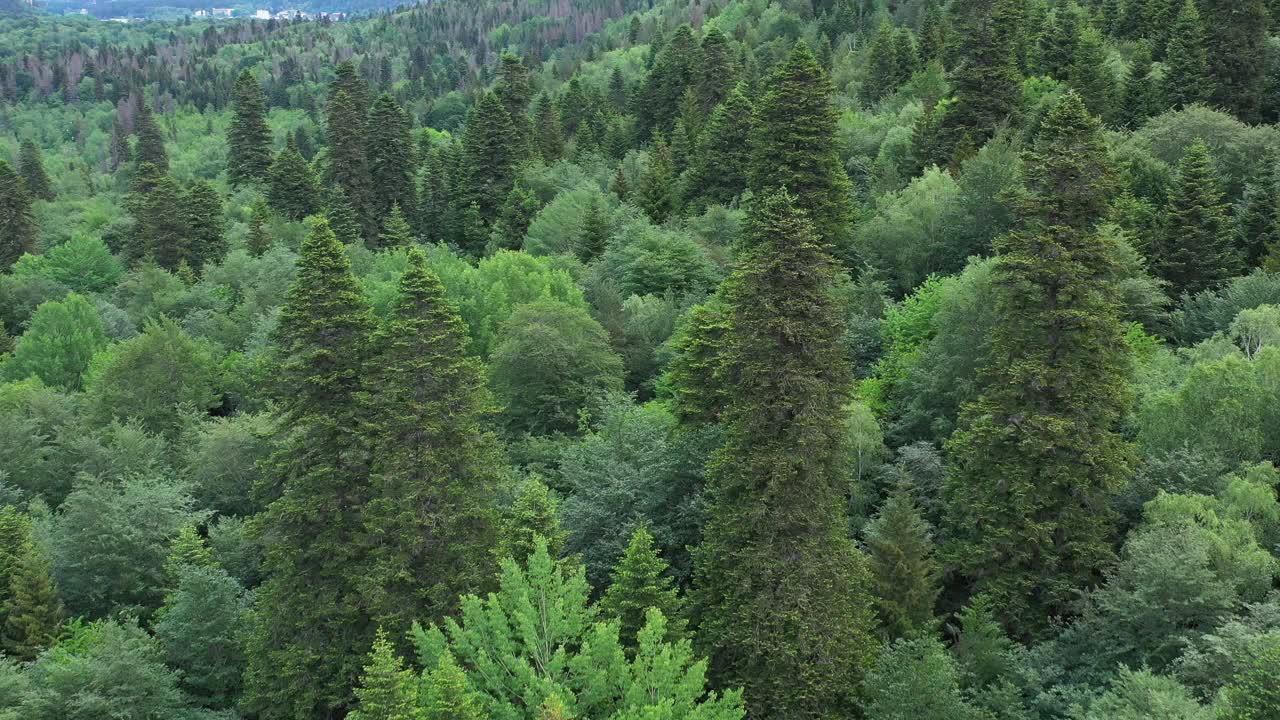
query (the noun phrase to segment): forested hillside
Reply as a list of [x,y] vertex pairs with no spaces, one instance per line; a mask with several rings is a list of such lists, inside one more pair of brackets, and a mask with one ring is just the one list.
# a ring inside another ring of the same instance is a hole
[[0,720],[1277,720],[1280,711],[1280,281],[1280,2],[1237,0],[447,0],[353,20],[112,22],[31,14],[0,16]]

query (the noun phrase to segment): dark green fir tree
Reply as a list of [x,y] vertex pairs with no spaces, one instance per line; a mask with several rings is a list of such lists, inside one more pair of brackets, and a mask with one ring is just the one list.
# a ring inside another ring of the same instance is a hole
[[197,273],[206,265],[220,262],[226,253],[225,224],[221,196],[211,184],[203,180],[198,180],[185,190],[182,201],[185,223],[188,230],[188,252],[183,259]]
[[298,221],[319,211],[320,207],[319,194],[316,177],[311,167],[301,154],[293,137],[289,137],[284,149],[277,155],[268,172],[267,199],[273,209],[291,220]]
[[1214,84],[1209,72],[1209,62],[1205,39],[1205,31],[1195,0],[1185,0],[1175,20],[1166,50],[1164,62],[1166,67],[1162,86],[1165,105],[1177,109],[1209,100],[1214,92]]
[[831,100],[832,86],[829,78],[804,42],[798,42],[789,56],[767,80],[765,92],[757,105],[751,188],[759,196],[784,188],[808,216],[821,242],[842,261],[853,264],[855,253],[852,247],[852,189],[836,149],[836,112]]
[[844,718],[855,715],[861,678],[876,653],[871,578],[865,557],[848,537],[845,511],[849,472],[846,421],[854,376],[843,351],[844,315],[834,293],[839,270],[821,237],[787,192],[779,190],[757,195],[751,210],[740,265],[723,290],[731,314],[724,338],[722,382],[727,386],[728,401],[720,416],[727,437],[708,465],[709,507],[702,543],[695,551],[695,601],[701,649],[710,656],[712,673],[724,687],[741,686],[752,718]]
[[143,103],[135,123],[135,133],[137,137],[136,149],[133,154],[139,166],[149,163],[156,167],[162,174],[168,172],[168,157],[165,149],[164,138],[149,105]]
[[9,163],[0,159],[0,271],[6,271],[25,253],[34,251],[38,228],[32,209],[32,201],[22,177]]
[[273,239],[269,228],[270,212],[266,202],[259,198],[250,209],[249,231],[246,241],[247,250],[255,257],[260,257],[269,250],[273,243]]
[[56,196],[44,167],[42,155],[39,148],[29,139],[23,141],[20,146],[19,157],[19,171],[33,200],[39,200],[52,201]]
[[330,99],[326,109],[329,144],[329,180],[343,192],[359,224],[361,237],[370,238],[375,237],[378,227],[375,196],[368,163],[366,144],[364,112],[346,91],[340,89]]
[[935,557],[932,529],[922,517],[908,489],[898,487],[885,501],[877,515],[865,528],[865,544],[874,583],[872,589],[881,626],[890,638],[894,639],[928,634],[936,630],[937,621],[933,608],[941,589],[941,567]]
[[1149,45],[1145,43],[1140,43],[1127,69],[1120,92],[1120,97],[1113,110],[1116,125],[1123,128],[1136,129],[1159,112],[1163,95],[1157,82],[1151,77],[1153,65]]
[[[482,221],[487,225],[496,217],[514,182],[516,164],[520,154],[520,142],[511,123],[509,112],[495,93],[490,92],[481,97],[468,116],[463,142],[463,152],[469,187],[468,201],[477,205]],[[478,253],[482,248],[469,248],[468,251]]]
[[1023,0],[959,0],[950,6],[956,19],[956,54],[960,60],[954,70],[954,100],[943,116],[941,134],[944,154],[951,158],[953,167],[959,166],[954,157],[966,146],[980,148],[1002,126],[1015,124],[1020,116],[1022,97],[1022,78],[1015,51],[1022,40],[1025,17]]
[[1241,259],[1236,251],[1229,212],[1208,147],[1202,140],[1189,146],[1178,166],[1178,176],[1162,219],[1162,228],[1150,258],[1157,275],[1169,282],[1174,294],[1199,292],[1237,274],[1241,268]]
[[227,132],[227,161],[228,179],[234,187],[266,179],[272,160],[272,136],[266,121],[266,98],[261,86],[249,70],[243,70],[237,79],[232,94],[233,117]]
[[274,393],[280,426],[289,429],[266,465],[259,495],[271,502],[253,521],[253,533],[264,549],[263,569],[268,578],[259,588],[255,624],[248,643],[244,702],[246,709],[264,719],[340,717],[350,707],[363,656],[373,640],[373,629],[364,610],[367,604],[352,576],[367,570],[365,531],[359,511],[368,498],[369,470],[361,428],[359,396],[372,323],[370,313],[342,246],[324,221],[317,222],[301,245],[297,276],[289,290],[273,338],[277,351]]
[[59,635],[63,618],[63,608],[53,581],[49,560],[38,548],[28,543],[20,557],[10,582],[8,596],[4,609],[3,646],[6,656],[22,661],[33,661],[41,651],[54,645]]
[[687,192],[691,204],[700,210],[711,204],[730,205],[748,186],[752,161],[753,108],[740,85],[733,90],[725,101],[713,111],[704,131],[702,144],[690,163],[690,170],[686,183]]
[[964,410],[959,428],[948,443],[952,467],[946,486],[950,525],[946,557],[962,593],[989,595],[1004,609],[1004,621],[1020,635],[1035,635],[1048,629],[1050,619],[1073,608],[1080,591],[1096,585],[1112,560],[1117,527],[1107,499],[1132,471],[1133,453],[1119,427],[1129,407],[1129,353],[1119,312],[1115,239],[1097,230],[1114,192],[1115,182],[1099,120],[1088,113],[1078,94],[1066,94],[1045,118],[1035,144],[1026,154],[1026,194],[1020,204],[1021,227],[996,241],[996,322],[990,337],[992,360],[980,378],[981,395]]
[[1260,267],[1269,248],[1280,242],[1280,228],[1277,223],[1277,215],[1280,211],[1280,155],[1274,149],[1268,148],[1250,180],[1246,185],[1243,196],[1236,206],[1235,217],[1236,232],[1241,246],[1241,254],[1246,268]]
[[1261,121],[1261,100],[1266,79],[1268,60],[1268,28],[1273,20],[1269,15],[1266,0],[1198,0],[1203,15],[1210,76],[1213,82],[1213,91],[1209,99],[1211,105],[1222,108],[1234,114],[1242,121],[1252,124]]
[[386,219],[397,204],[406,216],[413,216],[416,199],[415,175],[417,171],[416,150],[413,142],[411,122],[407,112],[388,94],[383,94],[375,102],[370,112],[366,153],[372,186],[375,190],[373,197],[373,210],[379,219]]
[[539,97],[536,108],[534,121],[535,125],[534,130],[536,149],[544,161],[550,163],[563,157],[565,144],[564,131],[560,119],[559,110],[548,95],[544,94]]

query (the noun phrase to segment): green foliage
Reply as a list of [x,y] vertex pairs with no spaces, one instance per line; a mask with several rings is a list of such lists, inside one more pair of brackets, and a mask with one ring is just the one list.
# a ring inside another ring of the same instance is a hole
[[[513,184],[516,161],[523,154],[520,150],[520,141],[511,122],[511,115],[496,94],[486,93],[468,115],[467,129],[463,137],[463,150],[467,171],[467,201],[477,205],[482,220],[487,223],[493,221]],[[466,247],[469,252],[479,254],[482,248]]]
[[414,186],[414,172],[418,165],[410,132],[412,128],[408,115],[390,95],[384,94],[375,101],[369,113],[368,153],[369,163],[369,177],[376,191],[374,195],[374,211],[382,221],[383,232],[389,232],[388,219],[397,205],[405,215],[413,215],[417,192]]
[[1084,720],[1140,720],[1157,717],[1173,720],[1210,720],[1213,716],[1213,711],[1200,705],[1185,688],[1170,678],[1155,675],[1145,670],[1137,671],[1121,668],[1113,684],[1104,695],[1091,704],[1088,712],[1083,715]]
[[35,546],[28,540],[21,547],[9,574],[4,609],[4,626],[0,636],[6,656],[23,661],[32,661],[43,650],[53,645],[59,634],[63,617],[62,606],[52,579],[49,561],[42,549]]
[[265,547],[264,568],[270,579],[259,588],[257,616],[248,647],[245,704],[264,718],[322,714],[347,704],[359,670],[359,661],[372,639],[371,632],[351,632],[351,628],[364,628],[351,574],[361,572],[358,511],[367,487],[367,469],[358,435],[360,376],[372,322],[341,244],[323,221],[317,222],[303,244],[297,277],[290,289],[274,337],[280,356],[275,374],[278,420],[290,429],[268,463],[268,479],[263,493],[272,502],[255,520],[255,531]]
[[1174,292],[1194,293],[1206,289],[1235,274],[1240,266],[1240,259],[1235,250],[1227,209],[1207,145],[1201,141],[1191,145],[1178,166],[1178,180],[1162,221],[1163,239],[1153,250],[1153,263],[1159,275],[1170,282]]
[[504,557],[528,557],[539,543],[545,545],[554,557],[560,557],[564,550],[566,534],[561,528],[559,508],[560,502],[558,495],[537,476],[530,476],[515,487],[515,497],[503,517],[501,542],[499,556]]
[[[538,541],[526,564],[503,560],[498,592],[483,599],[472,594],[463,598],[459,618],[446,618],[442,628],[414,631],[420,665],[434,669],[432,687],[441,687],[439,676],[453,658],[492,719],[534,719],[544,717],[592,719],[665,716],[705,718],[709,720],[740,720],[744,715],[739,691],[707,692],[704,678],[706,663],[695,658],[688,642],[666,643],[666,620],[659,611],[651,610],[639,635],[634,658],[629,660],[619,639],[619,625],[596,621],[596,610],[588,604],[589,588],[580,568],[572,571],[552,561],[544,541]],[[544,712],[557,707],[560,714]]]
[[234,708],[239,699],[245,663],[245,643],[252,606],[252,595],[223,569],[209,563],[185,564],[177,572],[175,589],[166,596],[159,620],[154,627],[155,637],[167,665],[180,672],[180,687],[202,705],[215,709]]
[[578,427],[579,411],[594,409],[607,393],[622,390],[622,361],[610,347],[605,330],[582,309],[549,298],[516,307],[500,330],[490,363],[490,372],[495,394],[503,407],[502,420],[509,431],[542,434],[573,431]]
[[185,528],[201,519],[186,488],[171,481],[131,474],[116,484],[94,478],[86,478],[67,497],[59,513],[50,520],[47,543],[56,584],[70,614],[99,618],[118,612],[131,612],[144,617],[160,605],[168,582],[164,571],[171,541]]
[[147,164],[151,165],[163,174],[169,171],[169,160],[163,135],[156,121],[150,105],[143,101],[135,125],[135,132],[137,140],[133,155],[137,163],[139,171]]
[[[366,154],[365,117],[367,106],[340,87],[329,99],[326,109],[326,123],[330,144],[330,156],[327,180],[339,190],[350,207],[361,236],[368,238],[373,236],[378,226],[374,202],[375,195]],[[335,222],[334,232],[343,232],[345,227],[339,228]],[[352,238],[342,236],[343,242],[349,242]]]
[[886,647],[865,679],[866,695],[865,717],[869,720],[959,720],[982,717],[964,701],[958,682],[958,673],[954,662],[937,639],[927,638],[899,640]]
[[751,145],[754,109],[743,88],[739,86],[729,93],[722,104],[714,106],[703,133],[703,139],[699,150],[690,161],[690,170],[686,180],[685,198],[694,206],[700,208],[715,204],[729,205],[748,187],[753,154]]
[[84,376],[95,353],[103,349],[108,343],[103,324],[95,307],[83,296],[72,292],[61,302],[52,301],[40,305],[32,317],[25,333],[18,339],[12,355],[1,367],[4,377],[15,380],[33,376],[50,386],[71,390],[81,389]]
[[41,151],[31,140],[25,140],[20,144],[19,157],[19,172],[32,199],[50,201],[54,200],[56,196],[44,167]]
[[296,144],[291,137],[272,163],[267,172],[267,197],[272,207],[283,215],[293,220],[300,220],[319,211],[321,205],[316,178],[310,166],[299,152]]
[[836,269],[825,242],[785,191],[756,197],[746,232],[746,254],[738,271],[729,279],[724,298],[731,314],[724,338],[727,371],[733,377],[723,418],[727,442],[712,458],[709,470],[711,509],[696,558],[695,600],[701,620],[699,639],[711,656],[715,674],[726,684],[742,683],[754,717],[835,717],[849,711],[876,648],[870,636],[873,616],[866,559],[848,539],[843,515],[846,457],[842,429],[853,377],[839,346],[842,321],[833,293]]
[[1209,59],[1204,37],[1205,29],[1195,0],[1184,0],[1169,33],[1169,42],[1165,55],[1166,68],[1163,83],[1164,98],[1167,105],[1176,109],[1207,101],[1215,90],[1214,82],[1209,73]]
[[614,281],[624,296],[668,293],[677,298],[690,297],[700,299],[710,293],[721,279],[720,269],[709,259],[704,248],[688,233],[653,226],[641,220],[625,223],[615,232],[598,265],[599,271]]
[[134,420],[149,432],[175,437],[182,431],[187,413],[207,411],[222,400],[216,389],[216,369],[210,348],[190,337],[174,320],[149,321],[141,334],[112,347],[95,357],[85,382],[89,403],[95,416],[104,422]]
[[1254,651],[1225,691],[1226,705],[1218,717],[1222,720],[1263,720],[1274,713],[1280,702],[1280,685],[1277,670],[1280,665],[1280,640],[1272,639],[1269,643]]

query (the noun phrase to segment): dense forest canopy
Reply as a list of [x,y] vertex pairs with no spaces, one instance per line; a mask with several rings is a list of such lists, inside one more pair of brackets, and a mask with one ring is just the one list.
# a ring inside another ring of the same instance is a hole
[[0,16],[0,720],[1143,720],[1280,719],[1280,102],[1280,1],[1249,0],[443,0],[409,8],[342,2],[352,19],[207,20],[187,17],[116,23],[23,10]]

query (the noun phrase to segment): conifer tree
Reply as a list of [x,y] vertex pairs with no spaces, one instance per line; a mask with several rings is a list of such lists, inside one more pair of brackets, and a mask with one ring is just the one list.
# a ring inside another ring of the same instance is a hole
[[[477,204],[482,220],[487,224],[495,218],[513,184],[519,144],[510,120],[510,115],[497,96],[491,92],[483,95],[468,116],[463,142],[463,152],[468,175],[468,202]],[[468,251],[477,252],[482,248],[469,248]]]
[[588,263],[603,254],[609,239],[611,232],[609,221],[598,197],[593,195],[583,218],[580,238],[576,246],[577,255],[584,263]]
[[365,139],[365,121],[364,112],[344,90],[340,89],[330,98],[327,108],[327,126],[330,152],[329,178],[343,193],[352,210],[359,225],[361,238],[374,238],[378,226],[373,187],[369,170]]
[[183,258],[193,270],[199,272],[205,265],[220,262],[226,253],[225,225],[221,198],[216,189],[206,181],[198,180],[187,189],[182,198],[182,204],[185,222],[189,235],[187,255]]
[[[175,180],[167,175],[151,175],[150,179],[144,182],[150,188],[140,194],[136,192],[131,204],[131,212],[135,220],[133,235],[125,253],[135,262],[149,257],[160,266],[171,271],[175,270],[191,255],[191,240],[183,194]],[[146,177],[155,167],[145,163],[139,170],[139,177]]]
[[386,218],[383,222],[383,228],[373,247],[380,248],[406,247],[413,245],[415,241],[412,230],[406,218],[399,205],[395,204]]
[[673,642],[683,639],[685,626],[683,604],[674,586],[674,581],[667,573],[670,565],[659,556],[652,536],[645,527],[640,527],[632,534],[629,545],[613,570],[610,586],[601,599],[598,607],[605,617],[618,620],[621,626],[620,637],[628,648],[635,648],[638,633],[644,627],[648,610],[655,607],[668,619],[666,641]]
[[676,211],[679,201],[676,183],[676,171],[670,147],[659,134],[650,152],[649,165],[641,177],[633,200],[654,224],[661,224]]
[[276,406],[281,427],[290,429],[267,464],[262,492],[275,499],[253,521],[253,532],[264,548],[263,567],[268,579],[259,587],[255,626],[248,643],[245,705],[260,718],[333,717],[350,706],[351,692],[360,672],[360,659],[372,640],[372,628],[361,610],[366,605],[350,576],[366,569],[360,509],[368,493],[368,466],[359,427],[359,402],[364,356],[371,328],[370,314],[342,246],[324,221],[318,221],[301,245],[296,278],[289,290],[273,338],[280,357],[274,372]]
[[137,136],[137,146],[134,155],[140,167],[144,164],[149,163],[154,166],[162,173],[168,172],[168,157],[165,148],[163,136],[149,105],[143,103],[140,110],[135,126],[135,132]]
[[25,184],[18,172],[4,160],[0,160],[0,272],[7,271],[23,254],[34,250],[38,230],[31,206],[32,201]]
[[1243,260],[1246,268],[1260,267],[1269,247],[1280,242],[1280,227],[1277,222],[1280,211],[1280,154],[1268,147],[1252,179],[1246,186],[1242,199],[1236,207],[1235,223],[1237,235],[1241,243]]
[[118,116],[113,121],[112,131],[109,148],[108,170],[113,173],[124,163],[131,159],[131,150],[128,143],[126,134]]
[[254,204],[251,209],[249,226],[250,228],[247,240],[247,249],[254,257],[260,257],[269,250],[273,242],[270,232],[267,226],[269,219],[269,211],[265,202],[260,198]]
[[1117,125],[1123,128],[1136,129],[1160,111],[1161,94],[1158,84],[1151,78],[1152,62],[1149,46],[1145,43],[1140,43],[1126,72],[1119,100],[1114,111]]
[[[637,111],[638,132],[641,138],[649,136],[655,131],[669,133],[679,112],[681,102],[687,88],[696,81],[698,69],[701,64],[700,49],[690,25],[686,24],[679,27],[658,54],[644,86],[641,90]],[[652,47],[660,47],[656,42]]]
[[345,246],[361,241],[361,226],[355,210],[342,188],[338,187],[332,189],[325,210],[325,217],[333,233]]
[[496,95],[509,114],[513,133],[512,148],[519,158],[527,157],[532,135],[531,124],[527,113],[532,97],[532,91],[528,69],[520,56],[504,50],[499,60],[498,79],[494,89]]
[[358,705],[347,717],[351,720],[423,720],[424,714],[419,705],[419,683],[411,670],[404,668],[402,659],[396,654],[394,646],[383,629],[379,628],[355,693],[358,699]]
[[933,60],[940,60],[946,45],[946,26],[941,3],[937,0],[928,0],[928,4],[924,12],[919,33],[919,53],[922,60],[926,63]]
[[878,28],[871,42],[866,63],[867,74],[861,89],[861,97],[865,105],[872,105],[891,93],[897,88],[898,70],[894,32],[891,24],[885,21]]
[[833,292],[838,269],[820,236],[785,190],[757,195],[748,221],[741,264],[724,289],[732,315],[723,340],[729,400],[721,415],[727,438],[708,465],[710,508],[701,546],[695,552],[695,598],[701,622],[698,639],[710,658],[712,670],[724,686],[742,686],[752,718],[836,718],[854,715],[860,678],[876,652],[871,633],[874,620],[866,559],[848,538],[844,504],[848,476],[845,422],[853,378],[841,346],[844,318]]
[[762,98],[757,104],[751,188],[758,196],[785,188],[800,208],[807,213],[821,243],[845,263],[852,262],[851,231],[852,214],[851,185],[836,152],[836,113],[831,101],[832,84],[804,42],[798,42],[787,59],[772,75]]
[[561,124],[559,112],[549,95],[544,94],[539,97],[536,109],[535,118],[535,137],[536,147],[544,162],[550,163],[561,158],[564,152],[564,131]]
[[1201,140],[1188,147],[1178,166],[1178,177],[1162,220],[1162,231],[1152,253],[1152,265],[1158,275],[1169,282],[1174,294],[1198,292],[1238,273],[1242,262],[1235,250],[1228,210],[1207,145]]
[[697,77],[693,95],[697,100],[703,118],[726,99],[735,85],[737,72],[736,61],[728,38],[718,26],[710,25],[700,43],[701,59],[697,69]]
[[267,179],[268,170],[272,162],[271,148],[272,137],[266,121],[266,99],[261,86],[247,68],[236,79],[232,97],[233,117],[227,132],[228,155],[227,160],[228,178],[233,187]]
[[1081,22],[1079,6],[1072,2],[1062,4],[1047,18],[1038,42],[1039,69],[1042,73],[1058,79],[1065,80],[1069,78],[1071,68],[1077,57],[1081,35]]
[[28,192],[33,200],[42,200],[51,201],[56,197],[49,179],[45,171],[41,154],[39,149],[30,139],[21,142],[19,156],[19,172],[25,182]]
[[10,580],[8,596],[4,609],[3,648],[7,656],[24,661],[34,660],[40,651],[52,646],[57,639],[63,618],[63,609],[55,588],[48,559],[40,550],[28,542]]
[[319,211],[320,207],[319,194],[316,178],[310,166],[301,154],[292,135],[286,142],[286,146],[276,157],[268,171],[267,198],[273,209],[291,220],[298,221]]
[[488,720],[489,716],[484,708],[483,699],[471,689],[466,675],[450,653],[443,653],[435,667],[425,672],[422,695],[423,720]]
[[962,39],[955,52],[964,60],[954,70],[954,101],[943,117],[941,133],[944,154],[955,157],[958,150],[966,145],[978,148],[994,135],[996,129],[1006,124],[1014,125],[1019,117],[1022,97],[1021,78],[1016,56],[1016,49],[1021,41],[1024,20],[1022,0],[964,0],[952,4],[952,11],[966,21],[957,24],[955,36]]
[[720,351],[729,325],[729,311],[718,293],[689,309],[669,343],[674,355],[661,381],[662,385],[670,395],[672,411],[683,424],[694,426],[719,422],[721,411],[728,403],[728,390],[717,375],[721,372],[722,359]]
[[1213,91],[1209,99],[1212,105],[1224,108],[1246,123],[1258,123],[1261,119],[1261,100],[1266,79],[1268,27],[1270,20],[1265,0],[1199,0],[1206,31],[1206,46],[1209,74],[1213,82]]
[[12,505],[7,505],[0,509],[0,624],[3,620],[3,609],[8,600],[11,580],[16,573],[30,542],[30,522],[27,516]]
[[523,481],[517,489],[516,497],[502,519],[502,533],[500,557],[517,558],[527,558],[534,550],[540,537],[553,557],[559,557],[563,552],[568,535],[562,528],[559,517],[559,501],[556,495],[539,477],[531,476]]
[[1209,72],[1208,57],[1204,36],[1204,28],[1195,0],[1185,0],[1178,14],[1169,37],[1164,60],[1166,67],[1163,85],[1164,103],[1176,110],[1195,103],[1208,101],[1214,91],[1214,84]]
[[371,100],[367,83],[359,76],[353,63],[349,59],[339,64],[335,69],[335,79],[330,83],[329,90],[330,101],[340,91],[347,94],[356,112],[361,119],[360,130],[364,130],[364,119],[368,111]]
[[1087,28],[1080,33],[1073,58],[1067,72],[1067,78],[1070,85],[1079,95],[1090,113],[1103,117],[1110,117],[1115,87],[1115,78],[1106,64],[1106,55],[1102,36],[1094,28]]
[[876,517],[865,528],[866,547],[874,582],[873,591],[881,627],[894,639],[930,633],[936,628],[934,605],[941,589],[940,581],[941,569],[933,554],[934,545],[930,526],[921,516],[907,488],[898,488],[887,498]]
[[383,94],[375,102],[371,111],[368,128],[367,156],[370,176],[375,193],[373,210],[378,218],[384,222],[396,204],[407,215],[413,215],[416,201],[415,175],[417,167],[416,152],[411,133],[411,124],[408,114],[389,94]]
[[490,579],[493,552],[498,540],[498,519],[493,510],[504,463],[495,437],[485,426],[486,417],[495,410],[481,362],[467,352],[468,332],[437,276],[427,267],[425,254],[414,248],[400,282],[398,299],[389,319],[375,335],[365,394],[368,442],[372,452],[371,499],[364,513],[364,531],[370,543],[368,564],[359,570],[365,599],[375,620],[399,637],[415,621],[433,621],[451,610],[461,595],[485,590]]
[[216,565],[213,555],[194,525],[189,525],[182,528],[172,542],[165,563],[165,576],[171,587],[176,587],[183,569],[191,567],[211,567]]
[[732,91],[724,103],[713,111],[705,129],[703,142],[691,163],[687,184],[690,201],[698,210],[712,204],[729,205],[747,188],[753,159],[751,151],[753,107],[740,86]]
[[1020,208],[1022,227],[997,240],[996,323],[991,336],[991,361],[981,377],[982,395],[964,411],[960,427],[948,444],[953,465],[946,487],[951,524],[947,557],[965,591],[989,594],[1005,609],[1006,623],[1026,634],[1044,630],[1051,616],[1066,612],[1080,590],[1096,584],[1110,561],[1116,528],[1107,498],[1131,472],[1133,452],[1119,430],[1129,402],[1128,351],[1117,306],[1116,249],[1111,235],[1096,231],[1113,193],[1114,181],[1099,120],[1088,114],[1079,96],[1071,91],[1046,116],[1034,147],[1026,155],[1027,192]]

